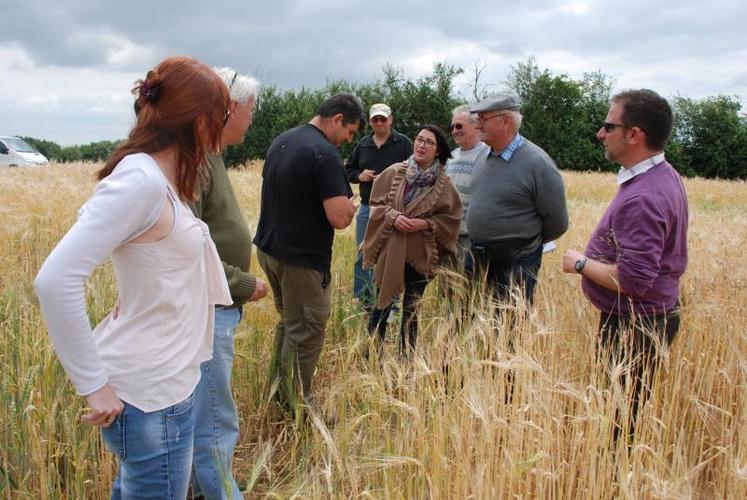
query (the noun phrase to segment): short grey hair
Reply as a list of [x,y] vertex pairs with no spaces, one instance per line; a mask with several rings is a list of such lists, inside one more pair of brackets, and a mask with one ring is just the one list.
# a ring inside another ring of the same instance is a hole
[[251,99],[257,100],[260,87],[259,81],[247,75],[240,74],[232,68],[223,67],[213,69],[224,82],[230,93],[230,99],[235,101],[242,105],[247,103]]
[[468,104],[464,104],[457,107],[453,109],[452,114],[452,119],[463,113],[467,113],[468,121],[474,125],[477,121],[477,114],[470,113],[470,109],[472,106]]
[[519,111],[506,111],[505,113],[509,116],[513,123],[517,131],[518,131],[521,126],[523,117]]

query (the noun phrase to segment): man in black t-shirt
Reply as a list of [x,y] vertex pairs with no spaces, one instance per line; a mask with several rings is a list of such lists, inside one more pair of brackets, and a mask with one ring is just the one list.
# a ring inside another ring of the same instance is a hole
[[356,208],[337,148],[344,142],[350,143],[358,129],[365,121],[361,106],[351,94],[338,94],[325,101],[310,122],[280,134],[273,142],[267,153],[264,167],[260,218],[254,242],[258,249],[258,259],[272,289],[275,305],[280,317],[276,330],[271,373],[271,384],[280,377],[280,399],[295,409],[295,405],[310,394],[312,379],[323,344],[325,328],[330,312],[330,270],[334,229],[343,229],[352,223]]

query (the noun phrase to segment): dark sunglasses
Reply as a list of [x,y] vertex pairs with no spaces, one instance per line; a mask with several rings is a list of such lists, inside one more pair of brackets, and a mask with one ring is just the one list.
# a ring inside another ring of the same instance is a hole
[[608,133],[612,132],[615,128],[619,127],[626,128],[631,128],[630,126],[623,124],[619,124],[607,122],[604,122],[602,126],[604,129],[606,133]]
[[450,128],[452,131],[456,129],[456,130],[460,130],[464,127],[463,126],[461,123],[456,123],[458,124],[452,124]]

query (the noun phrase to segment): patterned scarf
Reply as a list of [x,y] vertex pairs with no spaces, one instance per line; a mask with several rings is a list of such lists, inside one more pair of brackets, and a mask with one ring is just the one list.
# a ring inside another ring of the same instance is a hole
[[407,160],[408,164],[405,176],[406,184],[404,204],[407,205],[424,193],[434,185],[442,168],[439,160],[435,159],[431,166],[424,170],[420,168],[418,164],[414,161],[414,155]]

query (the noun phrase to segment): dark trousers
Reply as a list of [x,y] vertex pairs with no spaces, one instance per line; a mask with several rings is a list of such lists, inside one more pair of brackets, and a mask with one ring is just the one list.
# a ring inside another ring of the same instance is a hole
[[460,235],[457,244],[457,254],[449,254],[446,259],[445,266],[449,271],[442,274],[440,285],[456,324],[457,331],[462,331],[463,326],[468,322],[470,312],[469,308],[471,285],[473,281],[474,267],[470,239],[465,235]]
[[460,235],[457,244],[457,255],[452,258],[451,266],[458,272],[468,279],[470,279],[474,271],[474,265],[471,247],[471,243],[467,235]]
[[506,302],[510,300],[512,288],[518,287],[527,303],[532,304],[533,296],[542,259],[542,244],[529,255],[518,258],[512,258],[510,249],[503,249],[486,244],[473,242],[472,247],[476,276],[485,280],[495,299],[499,302]]
[[257,254],[258,261],[267,276],[267,281],[273,292],[273,300],[280,319],[275,328],[275,335],[270,370],[270,386],[280,379],[277,397],[280,403],[295,411],[297,402],[311,394],[312,381],[323,346],[327,321],[330,315],[330,279],[329,272],[284,263],[258,249]]
[[[635,429],[635,420],[640,404],[646,401],[651,391],[651,384],[656,369],[661,359],[659,349],[670,346],[679,330],[680,320],[679,307],[667,313],[653,316],[640,316],[632,317],[602,312],[600,316],[598,346],[598,356],[613,366],[620,363],[625,363],[631,368],[623,372],[621,384],[624,388],[628,382],[627,376],[631,377],[632,391],[629,408],[628,431],[631,436]],[[618,415],[614,436],[616,440],[625,424]]]
[[[405,288],[402,305],[402,318],[400,332],[400,351],[405,353],[414,348],[417,340],[418,324],[416,309],[429,281],[427,277],[419,273],[409,264],[405,264],[404,275],[404,284]],[[387,326],[387,320],[394,304],[390,304],[383,309],[374,308],[370,316],[368,326],[369,334],[378,333],[379,340],[383,342],[385,338]]]

